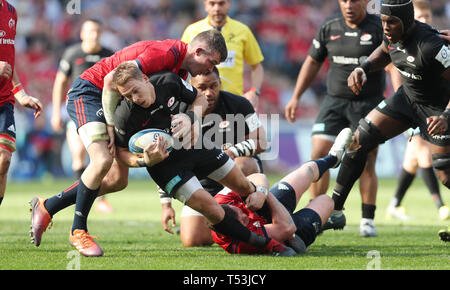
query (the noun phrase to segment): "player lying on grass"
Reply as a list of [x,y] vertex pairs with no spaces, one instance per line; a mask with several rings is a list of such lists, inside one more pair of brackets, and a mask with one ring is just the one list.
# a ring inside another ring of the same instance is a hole
[[[226,188],[214,196],[216,200],[230,216],[233,216],[254,233],[277,240],[284,243],[300,253],[304,253],[307,247],[313,243],[322,226],[327,220],[333,210],[334,204],[333,200],[327,195],[321,195],[312,200],[306,207],[294,213],[297,205],[302,195],[313,182],[317,182],[328,169],[337,167],[347,147],[351,141],[352,133],[350,129],[346,128],[339,133],[328,155],[321,159],[309,161],[283,178],[271,188],[267,196],[265,207],[258,211],[253,211],[248,208],[242,198],[232,190]],[[229,253],[234,254],[263,254],[265,251],[222,234],[212,231],[213,240]],[[268,187],[269,183],[265,175],[258,173],[247,176],[252,183]]]
[[[148,146],[144,152],[144,157],[128,152],[128,142],[131,136],[139,131],[149,128],[157,128],[170,132],[175,122],[192,122],[191,118],[183,113],[182,107],[186,108],[189,103],[196,102],[199,97],[197,90],[188,84],[175,74],[170,72],[163,72],[148,76],[142,73],[135,65],[128,63],[122,63],[117,68],[112,81],[124,97],[115,112],[115,127],[118,164],[125,164],[130,167],[146,167],[153,180],[171,196],[200,212],[213,224],[216,230],[272,252],[284,255],[291,255],[296,253],[273,239],[259,236],[251,232],[234,219],[229,217],[208,192],[203,189],[197,178],[207,176],[235,190],[247,198],[248,206],[255,209],[260,209],[266,199],[264,193],[247,180],[241,171],[223,151],[218,149],[205,149],[210,147],[189,150],[184,148],[173,150],[168,154],[166,144],[161,140]],[[53,215],[63,208],[75,203],[77,197],[61,191],[61,194],[53,197],[46,201],[39,199],[32,211],[32,232],[34,238],[40,237],[47,227]],[[82,255],[91,255],[90,252],[83,251]],[[183,140],[189,140],[183,132]],[[58,204],[52,208],[48,206],[53,203]],[[177,133],[173,131],[173,137],[177,138]],[[191,117],[194,121],[199,117]],[[93,244],[88,239],[87,244]],[[150,93],[154,87],[154,94]]]

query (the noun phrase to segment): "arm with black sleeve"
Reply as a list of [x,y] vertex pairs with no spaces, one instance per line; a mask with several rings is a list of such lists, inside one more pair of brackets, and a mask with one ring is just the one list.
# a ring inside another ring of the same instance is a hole
[[348,78],[348,86],[357,96],[361,92],[364,85],[367,81],[367,75],[369,72],[376,71],[382,69],[392,62],[388,50],[385,43],[381,43],[379,47],[375,49],[365,61],[359,66],[355,68]]

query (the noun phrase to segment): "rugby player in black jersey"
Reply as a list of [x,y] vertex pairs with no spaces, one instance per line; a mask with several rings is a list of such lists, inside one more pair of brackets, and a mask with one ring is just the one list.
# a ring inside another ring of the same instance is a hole
[[[115,112],[117,159],[131,167],[146,167],[151,177],[165,193],[204,215],[218,233],[226,232],[239,240],[280,255],[296,255],[293,250],[270,238],[256,235],[226,213],[223,209],[201,185],[199,179],[208,177],[227,187],[233,188],[246,199],[247,206],[255,210],[260,209],[265,201],[267,189],[246,179],[243,173],[230,157],[222,150],[215,147],[208,138],[198,138],[186,147],[186,140],[191,141],[191,130],[178,129],[178,122],[185,124],[189,122],[194,126],[200,126],[199,120],[206,108],[206,98],[192,86],[173,73],[165,72],[154,74],[148,77],[132,64],[125,63],[118,66],[113,78],[113,83],[125,99],[121,101]],[[158,128],[171,133],[175,141],[174,149],[168,154],[166,144],[160,139],[154,145],[150,145],[155,154],[144,152],[144,157],[128,152],[128,141],[132,135],[145,128]],[[154,85],[156,98],[150,98],[148,82]],[[176,143],[179,138],[183,139],[183,147]],[[244,146],[246,150],[254,150],[258,149]],[[196,105],[201,107],[200,112],[196,112]]]
[[[200,118],[207,106],[206,98],[176,74],[169,72],[160,72],[147,76],[134,65],[126,61],[118,66],[114,74],[114,83],[125,98],[119,104],[115,111],[115,129],[116,157],[119,167],[121,179],[112,178],[120,183],[121,190],[127,186],[128,167],[147,167],[148,172],[161,188],[165,189],[169,196],[177,198],[191,207],[204,214],[214,225],[214,229],[218,232],[227,233],[237,239],[265,249],[274,254],[281,255],[294,255],[295,251],[267,237],[257,236],[244,227],[236,220],[227,215],[210,194],[202,188],[196,176],[204,177],[208,176],[223,183],[225,186],[234,188],[245,196],[248,207],[256,209],[262,207],[266,197],[264,188],[251,184],[227,154],[218,149],[209,150],[205,149],[185,149],[187,143],[176,144],[180,150],[173,150],[169,154],[165,143],[160,139],[145,149],[143,156],[130,153],[128,149],[128,141],[131,136],[141,130],[149,128],[159,128],[171,133],[174,138],[186,137],[182,140],[190,140],[189,135],[192,128],[192,122]],[[46,203],[41,202],[35,211],[34,216],[42,227],[40,235],[46,230],[49,223],[56,213],[76,202],[76,195],[72,194],[61,194],[48,199],[53,202],[51,207]],[[118,190],[100,191],[98,194],[104,194]],[[194,110],[199,106],[200,112]],[[154,87],[155,93],[150,92]],[[209,148],[214,148],[210,143]]]
[[[208,103],[202,122],[202,136],[213,141],[217,148],[222,148],[227,154],[243,172],[245,176],[255,173],[262,173],[262,164],[257,154],[264,152],[266,148],[266,133],[252,105],[246,98],[224,91],[220,90],[221,86],[219,71],[214,66],[213,71],[193,77],[190,82],[195,88],[206,96]],[[184,206],[180,217],[180,235],[182,243],[185,247],[204,246],[213,244],[211,232],[203,215],[187,206]],[[175,212],[171,206],[171,199],[166,195],[160,192],[163,210],[161,219],[163,227],[168,233],[173,233],[168,224],[172,219],[172,226],[175,226]],[[221,184],[209,178],[199,180],[204,189],[208,191],[213,196],[223,188]]]
[[338,224],[343,227],[345,223],[343,216],[343,205],[354,183],[360,176],[369,152],[376,146],[412,127],[419,127],[422,137],[427,140],[431,149],[433,166],[441,183],[450,189],[450,131],[449,127],[450,109],[450,51],[447,42],[439,36],[437,31],[428,25],[414,20],[414,10],[412,0],[383,0],[380,12],[385,37],[383,42],[368,58],[363,64],[352,72],[348,79],[348,86],[357,94],[361,93],[363,87],[370,77],[370,72],[381,69],[391,62],[401,74],[403,84],[394,95],[383,101],[362,120],[354,134],[354,139],[342,163],[333,192],[333,198],[335,202],[335,209],[324,229],[333,228]]
[[[382,43],[383,33],[379,17],[366,12],[367,0],[338,0],[341,12],[330,17],[323,22],[313,40],[307,57],[301,68],[293,95],[285,109],[285,116],[290,122],[294,122],[296,118],[296,111],[301,96],[312,84],[326,58],[328,58],[330,65],[327,78],[327,94],[322,103],[312,130],[312,146],[311,159],[318,159],[327,155],[338,133],[344,128],[349,127],[355,131],[359,120],[369,113],[382,99],[385,86],[385,74],[382,70],[371,72],[366,86],[360,94],[356,94],[347,87],[347,78],[353,70],[358,66]],[[360,234],[367,237],[376,236],[374,221],[376,205],[376,197],[378,181],[375,170],[375,163],[378,150],[376,146],[370,153],[363,172],[361,176],[360,189],[362,204],[362,218],[360,226]],[[311,185],[310,192],[311,199],[326,193],[329,185],[330,175],[327,171],[318,182]]]
[[[69,46],[64,52],[59,64],[53,87],[52,100],[52,110],[51,124],[54,132],[63,132],[63,121],[61,115],[61,106],[66,97],[68,86],[70,81],[74,81],[86,70],[104,58],[110,56],[114,53],[101,45],[100,40],[102,33],[102,24],[99,20],[93,19],[88,19],[82,23],[80,34],[81,42]],[[75,123],[70,119],[66,125],[66,140],[72,155],[72,168],[75,180],[78,180],[85,169],[87,152],[77,132]],[[111,212],[114,208],[101,196],[95,207],[98,212]]]

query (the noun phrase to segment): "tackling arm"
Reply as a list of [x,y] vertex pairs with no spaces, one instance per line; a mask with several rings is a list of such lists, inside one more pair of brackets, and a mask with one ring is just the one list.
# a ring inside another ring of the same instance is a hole
[[268,236],[280,242],[288,240],[296,231],[296,227],[289,213],[283,205],[277,200],[275,196],[269,193],[266,200],[268,206],[271,214],[272,219],[272,223],[264,226],[267,232]]

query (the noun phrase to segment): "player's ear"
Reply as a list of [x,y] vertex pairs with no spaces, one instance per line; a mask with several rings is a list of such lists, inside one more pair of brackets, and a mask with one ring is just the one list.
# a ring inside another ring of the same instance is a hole
[[197,47],[195,51],[195,53],[198,57],[199,56],[206,51],[205,50],[205,49],[201,47]]

